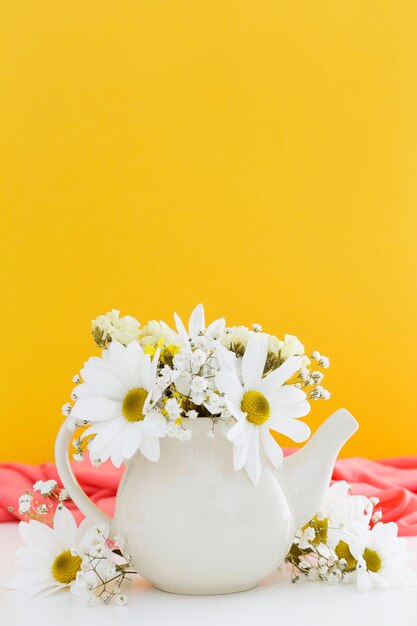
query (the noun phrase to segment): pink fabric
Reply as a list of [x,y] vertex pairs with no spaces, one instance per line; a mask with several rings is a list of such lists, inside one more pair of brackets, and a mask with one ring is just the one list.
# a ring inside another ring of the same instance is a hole
[[[417,456],[411,456],[375,461],[362,458],[350,458],[337,460],[333,475],[333,480],[346,480],[352,485],[353,493],[369,496],[377,496],[380,500],[384,521],[396,521],[399,527],[399,535],[417,535]],[[2,463],[0,467],[0,522],[19,520],[17,499],[38,480],[55,479],[61,485],[54,463],[47,463],[37,466],[18,463]],[[75,475],[85,491],[99,507],[109,514],[113,514],[115,496],[123,469],[115,469],[108,461],[99,468],[92,468],[88,462],[73,464]],[[82,515],[73,504],[67,504],[73,511],[77,521],[81,521]],[[10,506],[15,507],[13,512],[7,511]]]

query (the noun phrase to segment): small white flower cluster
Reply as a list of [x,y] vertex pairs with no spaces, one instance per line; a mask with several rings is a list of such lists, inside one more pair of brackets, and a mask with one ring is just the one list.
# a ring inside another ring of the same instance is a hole
[[[25,519],[30,519],[41,520],[49,523],[53,514],[54,505],[61,503],[69,497],[67,491],[58,487],[56,480],[52,479],[46,481],[40,480],[36,481],[32,488],[19,497],[18,502],[18,514]],[[9,507],[9,511],[13,512],[13,507]]]
[[309,580],[319,580],[334,584],[340,582],[348,583],[355,582],[359,591],[367,591],[375,587],[401,586],[405,584],[414,585],[416,581],[414,574],[406,565],[413,558],[413,554],[406,550],[406,540],[397,537],[398,527],[392,522],[385,524],[380,521],[382,516],[381,511],[375,509],[379,502],[377,498],[369,499],[363,496],[351,495],[349,486],[344,480],[330,486],[320,511],[312,520],[296,533],[293,544],[286,560],[292,567],[292,578],[295,583],[302,573]]
[[71,553],[74,557],[79,556],[81,560],[80,568],[70,586],[71,593],[85,601],[89,604],[93,604],[100,600],[107,604],[114,600],[116,605],[121,606],[127,604],[127,595],[121,592],[121,587],[128,574],[137,573],[132,569],[131,556],[122,552],[124,543],[120,538],[111,541],[108,536],[108,527],[102,524],[93,526],[84,531],[76,547],[72,548]]

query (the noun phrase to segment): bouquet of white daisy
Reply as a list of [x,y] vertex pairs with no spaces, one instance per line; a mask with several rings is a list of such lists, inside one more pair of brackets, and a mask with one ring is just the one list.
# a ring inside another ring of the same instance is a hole
[[116,309],[92,321],[92,334],[97,346],[103,349],[102,356],[90,358],[74,380],[77,384],[72,394],[73,405],[68,402],[63,408],[64,415],[70,415],[72,429],[84,428],[74,441],[76,461],[81,461],[87,447],[91,461],[95,466],[109,459],[118,467],[139,450],[150,461],[157,462],[160,454],[159,439],[166,436],[186,441],[193,436],[186,421],[206,417],[212,418],[212,426],[206,434],[214,438],[218,423],[230,427],[225,435],[233,444],[234,467],[237,471],[244,467],[253,483],[258,483],[261,472],[259,449],[260,444],[274,466],[278,467],[282,461],[282,452],[269,431],[285,434],[296,442],[306,441],[310,433],[309,427],[298,419],[310,412],[310,401],[330,398],[330,393],[322,387],[323,370],[329,366],[329,359],[315,350],[307,357],[303,345],[295,336],[287,334],[282,339],[264,332],[260,325],[226,327],[225,319],[218,319],[206,327],[203,307],[200,303],[192,313],[187,327],[175,313],[176,330],[171,328],[163,321],[149,321],[144,327],[132,316],[121,317]]

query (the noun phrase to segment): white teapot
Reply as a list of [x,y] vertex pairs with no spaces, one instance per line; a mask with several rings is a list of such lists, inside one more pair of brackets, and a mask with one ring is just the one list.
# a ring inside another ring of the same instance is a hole
[[346,409],[340,409],[327,419],[303,448],[285,459],[281,468],[275,469],[263,458],[261,479],[255,487],[244,471],[234,471],[230,443],[224,436],[208,439],[207,432],[212,422],[209,417],[189,421],[193,436],[186,446],[174,438],[161,439],[161,455],[158,463],[151,463],[139,452],[128,462],[118,490],[114,519],[110,520],[82,491],[73,474],[68,457],[68,448],[72,434],[64,423],[57,437],[55,452],[59,475],[71,498],[83,513],[94,522],[110,521],[113,535],[122,535],[137,571],[161,590],[185,594],[216,594],[243,591],[255,587],[282,564],[290,548],[296,529],[304,525],[316,514],[329,483],[335,460],[341,447],[358,428],[358,424]]

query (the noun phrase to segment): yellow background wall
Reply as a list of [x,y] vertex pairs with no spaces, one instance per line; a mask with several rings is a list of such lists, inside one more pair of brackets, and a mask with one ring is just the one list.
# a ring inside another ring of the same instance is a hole
[[316,348],[333,360],[326,379],[332,400],[315,404],[308,421],[314,429],[331,411],[344,404],[361,422],[361,429],[343,452],[373,457],[417,453],[416,367],[417,155],[417,4],[412,0],[289,1],[273,0],[170,1],[166,0],[0,2],[1,268],[1,416],[0,459],[36,462],[52,458],[54,436],[62,419],[60,411],[72,388],[71,378],[86,358],[97,352],[89,336],[90,319],[114,307],[145,320],[156,317],[170,321],[173,310],[186,317],[197,302],[204,301],[209,319],[224,314],[230,324],[260,322],[270,332],[298,334],[310,351]]

